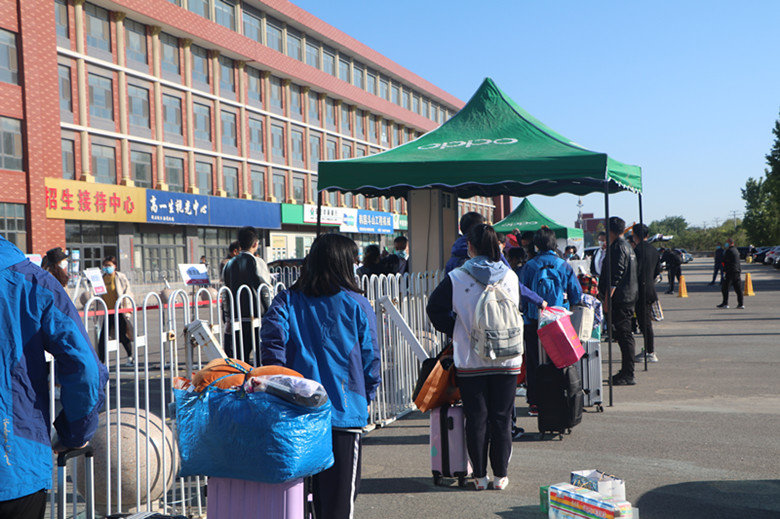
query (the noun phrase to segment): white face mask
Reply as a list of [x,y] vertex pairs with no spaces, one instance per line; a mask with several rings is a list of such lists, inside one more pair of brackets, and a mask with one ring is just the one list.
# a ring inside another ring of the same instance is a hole
[[68,262],[68,261],[66,258],[59,263],[59,265],[63,270],[67,270]]

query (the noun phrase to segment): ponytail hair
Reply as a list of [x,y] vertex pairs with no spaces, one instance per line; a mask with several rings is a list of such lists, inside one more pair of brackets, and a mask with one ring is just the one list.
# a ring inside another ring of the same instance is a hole
[[468,232],[468,241],[474,248],[479,256],[486,256],[491,262],[497,262],[501,260],[500,244],[496,233],[493,227],[487,224],[477,224]]

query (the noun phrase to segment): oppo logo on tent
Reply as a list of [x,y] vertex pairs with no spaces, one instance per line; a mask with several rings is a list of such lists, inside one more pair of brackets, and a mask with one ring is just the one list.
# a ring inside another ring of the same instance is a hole
[[497,139],[472,139],[465,141],[454,141],[442,143],[432,143],[417,147],[421,150],[442,149],[463,147],[468,148],[477,146],[481,146],[493,144],[498,145],[509,145],[517,143],[519,139],[511,138],[501,138]]

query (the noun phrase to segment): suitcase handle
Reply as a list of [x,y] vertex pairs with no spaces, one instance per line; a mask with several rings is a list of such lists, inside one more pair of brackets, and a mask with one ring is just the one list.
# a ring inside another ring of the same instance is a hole
[[454,430],[454,421],[452,417],[448,415],[447,420],[447,429],[450,430]]
[[88,458],[94,457],[93,449],[91,445],[86,445],[85,447],[79,448],[72,448],[65,451],[59,453],[57,457],[57,467],[64,467],[69,459],[77,457],[83,455]]

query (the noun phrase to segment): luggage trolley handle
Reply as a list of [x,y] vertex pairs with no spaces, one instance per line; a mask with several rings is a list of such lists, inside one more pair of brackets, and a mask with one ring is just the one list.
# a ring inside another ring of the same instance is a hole
[[[86,474],[86,515],[87,519],[94,519],[95,515],[94,482],[94,454],[92,445],[87,445],[80,448],[71,448],[57,454],[57,519],[65,519],[66,501],[66,492],[67,464],[68,460],[79,457],[83,455],[85,458]],[[74,486],[77,484],[74,480]]]

